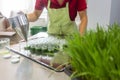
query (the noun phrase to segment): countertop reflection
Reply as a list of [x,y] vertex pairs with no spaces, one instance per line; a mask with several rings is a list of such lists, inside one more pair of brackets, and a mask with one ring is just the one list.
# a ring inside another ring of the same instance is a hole
[[0,80],[70,80],[70,78],[63,72],[55,72],[45,67],[41,66],[41,65],[34,62],[28,59],[21,56],[20,57],[20,62],[15,64],[11,63],[11,58],[9,59],[5,59],[3,58],[3,54],[0,54]]
[[33,65],[31,61],[27,59],[23,59],[23,60],[19,66],[18,67],[16,74],[16,80],[32,80],[33,70]]

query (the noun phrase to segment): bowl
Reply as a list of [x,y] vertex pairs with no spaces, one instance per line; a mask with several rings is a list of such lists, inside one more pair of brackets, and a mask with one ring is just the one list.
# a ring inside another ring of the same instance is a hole
[[10,39],[8,38],[0,38],[0,50],[2,49],[6,49],[4,48],[9,47],[10,43]]

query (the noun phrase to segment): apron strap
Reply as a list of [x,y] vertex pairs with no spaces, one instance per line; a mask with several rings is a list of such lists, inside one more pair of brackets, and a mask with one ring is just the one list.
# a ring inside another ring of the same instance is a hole
[[49,0],[48,1],[48,8],[50,8],[50,5],[51,1]]

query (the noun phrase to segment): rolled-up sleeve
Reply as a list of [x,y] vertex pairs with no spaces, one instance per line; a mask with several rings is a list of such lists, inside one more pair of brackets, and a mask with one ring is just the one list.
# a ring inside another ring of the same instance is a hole
[[87,4],[86,0],[78,0],[77,9],[77,11],[81,11],[87,9]]
[[44,6],[44,4],[43,0],[36,0],[35,7],[36,10],[43,10]]

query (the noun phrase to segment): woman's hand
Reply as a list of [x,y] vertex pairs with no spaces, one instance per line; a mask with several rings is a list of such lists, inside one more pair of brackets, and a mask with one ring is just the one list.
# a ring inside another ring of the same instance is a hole
[[10,25],[8,19],[5,17],[0,13],[0,31],[6,31],[7,29],[7,27],[8,29]]
[[3,24],[5,27],[5,29],[8,29],[10,26],[9,22],[7,18],[5,18],[3,22]]

